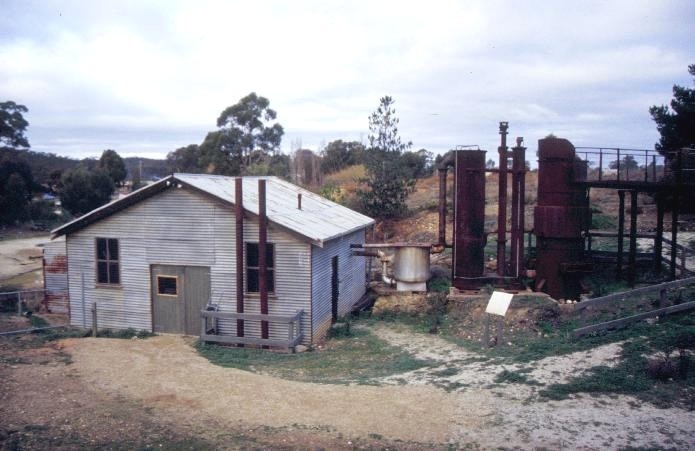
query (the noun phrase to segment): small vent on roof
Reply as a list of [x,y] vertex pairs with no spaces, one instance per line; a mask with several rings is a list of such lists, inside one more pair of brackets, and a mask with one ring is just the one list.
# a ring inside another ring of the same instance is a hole
[[300,211],[302,208],[302,194],[300,193],[298,193],[297,198],[297,207]]

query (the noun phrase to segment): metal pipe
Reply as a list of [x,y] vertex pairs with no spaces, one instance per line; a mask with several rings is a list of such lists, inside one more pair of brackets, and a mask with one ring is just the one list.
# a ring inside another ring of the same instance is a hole
[[497,273],[500,277],[506,275],[506,235],[507,201],[507,150],[506,141],[508,126],[508,122],[499,122],[499,133],[501,136],[501,144],[498,149],[499,153],[498,196],[498,220],[497,243]]
[[442,249],[446,247],[446,217],[447,201],[446,194],[447,171],[449,167],[453,167],[455,163],[454,156],[454,151],[451,151],[445,154],[438,166],[439,182],[439,205],[438,244]]
[[[236,254],[236,309],[237,313],[244,313],[244,256],[243,228],[244,224],[243,199],[243,179],[238,176],[235,180],[235,236],[236,244],[235,248]],[[236,323],[237,333],[237,337],[244,337],[244,319],[237,319]]]
[[521,260],[523,257],[523,218],[524,212],[523,205],[524,199],[523,195],[524,163],[523,154],[524,148],[520,147],[523,140],[520,136],[517,140],[517,146],[512,149],[513,164],[512,167],[512,211],[511,216],[511,245],[510,262],[511,276],[518,277],[521,275]]
[[[258,246],[259,276],[260,314],[268,314],[268,298],[267,275],[267,263],[266,259],[267,245],[267,228],[266,205],[266,179],[258,179],[258,186],[259,212],[259,231],[258,235],[259,239]],[[261,321],[261,338],[265,339],[269,338],[268,321]]]
[[519,232],[518,243],[518,251],[517,255],[518,261],[518,268],[517,277],[523,273],[524,269],[524,252],[525,248],[524,244],[525,222],[525,183],[526,167],[525,152],[526,148],[522,146],[523,142],[523,137],[522,139],[517,141],[518,153],[518,157],[521,170],[519,177],[519,217],[518,228]]
[[438,244],[444,248],[446,245],[446,212],[447,206],[446,191],[447,167],[438,169],[439,179],[439,205]]

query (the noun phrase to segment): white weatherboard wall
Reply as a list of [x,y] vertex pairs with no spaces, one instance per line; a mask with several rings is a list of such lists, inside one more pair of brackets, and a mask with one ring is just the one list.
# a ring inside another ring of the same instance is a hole
[[312,326],[314,338],[319,338],[325,335],[331,325],[332,313],[332,305],[331,301],[332,293],[331,281],[332,273],[332,258],[338,255],[338,279],[339,283],[338,316],[344,315],[349,312],[352,307],[364,294],[366,290],[366,258],[351,255],[350,244],[356,243],[363,244],[365,240],[365,230],[361,229],[351,234],[326,242],[323,248],[312,246]]
[[[233,209],[204,196],[184,189],[171,188],[165,191],[67,236],[71,324],[90,327],[90,309],[93,302],[97,302],[98,308],[99,328],[129,328],[152,330],[150,282],[150,264],[211,267],[211,301],[220,304],[221,311],[236,312],[235,281],[236,265]],[[305,310],[302,325],[306,344],[311,340],[310,318],[311,300],[311,246],[272,226],[268,227],[268,241],[276,244],[276,293],[269,298],[269,314],[288,315],[300,310]],[[95,241],[96,237],[119,238],[120,252],[121,286],[112,288],[96,286],[95,265]],[[246,219],[244,241],[256,241],[258,232],[257,221]],[[257,295],[246,295],[245,307],[246,313],[260,313],[260,304]],[[287,327],[270,327],[271,338],[287,338]],[[258,336],[259,325],[247,322],[246,331],[248,336]],[[221,325],[224,332],[234,333],[233,321]],[[330,296],[328,306],[330,315]]]

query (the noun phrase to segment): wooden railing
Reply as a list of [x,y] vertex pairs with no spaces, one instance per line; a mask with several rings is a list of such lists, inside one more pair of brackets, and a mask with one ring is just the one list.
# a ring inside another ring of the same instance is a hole
[[[618,251],[602,251],[593,249],[593,238],[613,238],[618,239],[619,235],[617,232],[609,232],[592,230],[586,233],[587,241],[587,252],[591,255],[597,255],[616,256]],[[676,243],[675,247],[676,251],[676,257],[674,260],[675,268],[679,270],[681,279],[693,271],[687,267],[687,260],[688,253],[692,252],[690,249],[680,244]],[[671,265],[671,259],[670,255],[666,255],[666,251],[672,249],[672,241],[662,236],[662,250],[661,261],[667,265]],[[637,233],[634,237],[639,238],[656,240],[656,235],[652,234]],[[654,252],[649,253],[637,253],[637,257],[654,257]],[[623,239],[628,239],[630,234],[625,234]],[[629,251],[623,251],[626,256]]]
[[586,313],[586,309],[610,305],[637,296],[658,292],[659,294],[658,302],[659,308],[646,312],[606,322],[580,327],[576,329],[572,332],[572,337],[577,338],[590,333],[605,330],[621,327],[647,318],[666,315],[666,314],[695,309],[695,301],[666,306],[667,292],[670,290],[683,288],[690,285],[695,284],[695,277],[688,278],[635,289],[596,298],[586,300],[574,305],[575,313],[579,314],[581,323],[585,323]]
[[[288,348],[292,350],[302,341],[303,337],[301,330],[301,317],[304,311],[300,310],[294,314],[288,316],[276,315],[241,313],[224,312],[201,310],[201,331],[200,340],[206,342],[216,342],[228,344],[238,344]],[[287,327],[287,339],[248,337],[249,336],[240,337],[235,335],[225,334],[221,334],[218,326],[219,320],[229,320],[235,323],[237,319],[246,322],[258,321],[256,322],[266,321],[272,324],[285,324]]]

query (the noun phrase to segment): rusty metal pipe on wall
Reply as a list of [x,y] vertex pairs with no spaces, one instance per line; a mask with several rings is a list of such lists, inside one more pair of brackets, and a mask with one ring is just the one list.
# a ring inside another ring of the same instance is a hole
[[[243,229],[244,222],[243,201],[243,179],[238,176],[235,180],[235,233],[236,271],[236,309],[237,313],[244,313],[244,279],[243,275],[244,259],[244,252]],[[237,319],[237,337],[244,337],[244,320]]]
[[[258,251],[259,273],[260,314],[268,314],[268,299],[266,251],[267,247],[267,227],[266,204],[266,179],[258,179],[258,186],[259,210],[259,234]],[[269,338],[268,321],[261,321],[261,338],[265,339]]]

